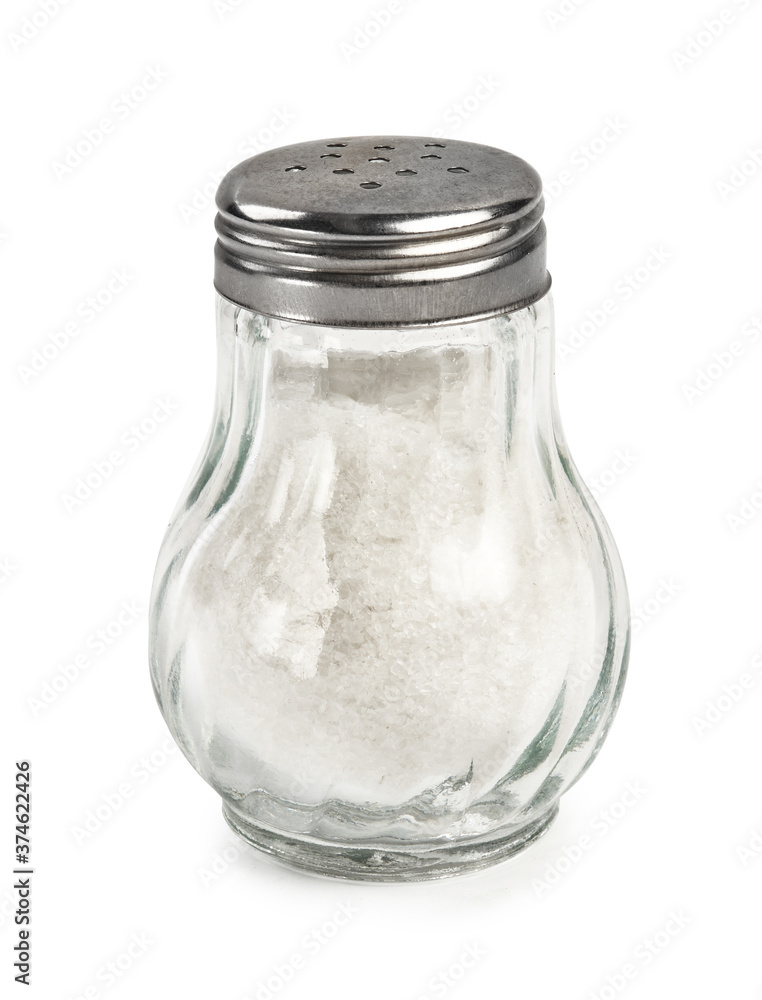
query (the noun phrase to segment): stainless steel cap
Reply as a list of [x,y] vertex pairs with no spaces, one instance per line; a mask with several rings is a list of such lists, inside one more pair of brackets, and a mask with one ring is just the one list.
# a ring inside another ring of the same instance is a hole
[[523,160],[498,148],[463,141],[411,136],[356,136],[299,143],[264,152],[235,166],[222,180],[217,195],[215,287],[223,296],[253,311],[288,320],[332,326],[385,327],[438,324],[485,317],[522,308],[542,297],[549,289],[541,180],[536,171]]

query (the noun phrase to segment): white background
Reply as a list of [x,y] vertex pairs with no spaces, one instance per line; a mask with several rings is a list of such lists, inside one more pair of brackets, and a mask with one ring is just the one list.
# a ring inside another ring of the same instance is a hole
[[[643,0],[497,3],[426,0],[215,4],[212,0],[71,0],[19,40],[34,0],[6,0],[2,12],[3,155],[0,162],[3,365],[0,371],[4,462],[0,540],[4,680],[0,798],[0,983],[6,996],[226,1000],[260,997],[467,998],[758,998],[762,823],[759,788],[762,625],[760,621],[762,342],[749,322],[762,317],[759,244],[762,195],[762,127],[759,119],[761,2]],[[420,886],[361,886],[312,878],[278,868],[236,841],[223,822],[217,796],[168,745],[147,672],[147,603],[153,566],[168,518],[205,435],[214,387],[211,193],[222,170],[259,149],[309,139],[359,134],[436,133],[506,147],[538,167],[548,189],[549,258],[557,310],[558,388],[566,435],[585,480],[594,484],[623,556],[636,620],[630,675],[619,715],[597,763],[565,799],[553,830],[522,856],[479,876]],[[25,755],[33,763],[33,986],[13,984],[13,761]],[[124,460],[92,495],[68,511],[64,496],[115,449]],[[55,165],[105,117],[113,124],[90,154],[64,171]],[[88,323],[85,300],[107,287],[113,270],[127,272],[126,286]],[[98,654],[92,636],[115,621],[123,602],[136,604],[119,636]],[[140,443],[128,429],[149,417],[160,399],[173,411]],[[609,299],[612,312],[601,326],[579,326]],[[156,89],[123,100],[151,69]],[[109,797],[121,806],[104,822],[91,818]],[[353,914],[340,928],[332,921],[340,904]],[[478,957],[465,972],[459,962],[468,945]],[[629,297],[621,283],[644,266]],[[73,320],[80,331],[66,344],[61,332]],[[296,954],[303,966],[289,977],[283,968]]]

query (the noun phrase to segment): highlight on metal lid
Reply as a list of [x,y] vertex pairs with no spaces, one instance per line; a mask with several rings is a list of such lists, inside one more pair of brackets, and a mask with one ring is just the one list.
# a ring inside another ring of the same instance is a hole
[[513,311],[535,302],[549,291],[541,177],[521,158],[491,146],[436,137],[396,136],[356,136],[306,142],[268,150],[237,165],[223,178],[217,193],[215,286],[221,295],[250,310],[286,320],[332,326],[384,328],[458,322]]

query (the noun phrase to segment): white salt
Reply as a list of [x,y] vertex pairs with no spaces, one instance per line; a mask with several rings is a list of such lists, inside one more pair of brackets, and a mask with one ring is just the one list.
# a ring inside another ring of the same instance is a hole
[[[537,735],[556,702],[565,679],[589,659],[597,637],[590,519],[563,473],[553,448],[547,460],[535,428],[531,346],[495,319],[488,342],[470,342],[467,327],[451,332],[458,346],[417,347],[401,334],[399,354],[372,356],[373,337],[359,334],[357,350],[347,350],[348,335],[274,324],[258,447],[248,459],[235,492],[206,533],[189,578],[186,669],[199,685],[204,738],[252,762],[244,780],[285,796],[298,783],[305,803],[333,798],[382,805],[402,802],[455,777],[465,778],[464,803],[488,792]],[[567,738],[580,716],[572,712],[562,720],[559,738]],[[577,684],[576,705],[583,705],[596,678]],[[542,461],[551,461],[557,493],[554,499]]]

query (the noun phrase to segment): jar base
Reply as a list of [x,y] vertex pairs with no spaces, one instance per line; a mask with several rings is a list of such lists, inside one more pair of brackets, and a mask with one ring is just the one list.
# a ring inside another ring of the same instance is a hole
[[223,802],[223,814],[230,827],[242,840],[288,867],[320,876],[360,882],[405,882],[441,879],[476,872],[496,864],[522,851],[545,833],[559,812],[557,803],[540,818],[508,835],[495,839],[472,839],[464,843],[401,846],[336,844],[311,838],[292,837],[258,826],[245,817],[228,802]]

